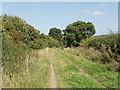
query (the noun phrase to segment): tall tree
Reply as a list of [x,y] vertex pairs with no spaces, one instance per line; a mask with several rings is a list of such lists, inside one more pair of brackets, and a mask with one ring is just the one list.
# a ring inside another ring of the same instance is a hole
[[51,28],[49,32],[49,35],[53,38],[58,40],[59,41],[63,40],[62,39],[62,34],[60,29],[56,28]]
[[71,24],[68,25],[64,31],[63,29],[64,35],[64,41],[66,42],[64,42],[66,46],[70,47],[73,46],[79,46],[80,41],[83,39],[89,38],[90,37],[96,33],[94,32],[96,32],[94,27],[92,23],[91,22],[87,22],[87,23],[82,21],[78,21],[76,22],[75,22]]

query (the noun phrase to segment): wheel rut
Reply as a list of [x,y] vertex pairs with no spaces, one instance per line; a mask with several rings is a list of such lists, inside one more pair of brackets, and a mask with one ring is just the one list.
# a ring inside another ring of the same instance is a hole
[[56,78],[56,74],[55,74],[53,65],[52,63],[50,68],[51,70],[51,81],[50,79],[51,88],[57,88],[57,83]]

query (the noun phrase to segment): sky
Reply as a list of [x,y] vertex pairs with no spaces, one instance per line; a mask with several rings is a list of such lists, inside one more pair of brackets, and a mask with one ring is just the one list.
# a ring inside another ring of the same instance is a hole
[[0,14],[5,14],[16,16],[18,16],[23,19],[29,24],[33,26],[37,29],[41,31],[41,33],[48,34],[49,30],[54,27],[59,28],[62,30],[63,30],[67,27],[66,26],[74,22],[79,21],[92,22],[96,30],[96,34],[94,35],[99,35],[109,33],[109,30],[113,30],[111,31],[116,32],[118,31],[118,3],[116,2],[2,2],[2,13],[0,11]]

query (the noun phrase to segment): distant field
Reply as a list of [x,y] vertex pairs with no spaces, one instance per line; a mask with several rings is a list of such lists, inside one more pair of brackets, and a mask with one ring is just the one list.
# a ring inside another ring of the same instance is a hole
[[[78,49],[71,48],[73,49],[68,48],[64,49],[58,48],[46,48],[48,49],[39,50],[37,51],[38,55],[37,59],[29,63],[28,72],[20,73],[23,75],[21,76],[16,75],[10,80],[5,74],[4,77],[4,87],[19,87],[23,88],[27,87],[36,88],[51,88],[51,84],[50,80],[51,76],[51,71],[50,67],[52,63],[53,66],[53,68],[55,75],[58,89],[59,88],[117,88],[118,86],[118,73],[116,72],[108,71],[107,67],[103,64],[101,64],[98,62],[93,62],[86,57],[84,53],[80,53],[78,56],[76,53],[73,52]],[[54,80],[53,81],[54,83]]]

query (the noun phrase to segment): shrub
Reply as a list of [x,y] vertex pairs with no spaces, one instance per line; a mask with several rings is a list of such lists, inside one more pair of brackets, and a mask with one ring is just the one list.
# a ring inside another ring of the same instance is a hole
[[95,39],[90,41],[88,45],[89,47],[93,47],[97,49],[101,49],[102,46],[106,46],[106,49],[109,49],[110,47],[110,49],[113,53],[117,54],[117,50],[118,50],[117,46],[118,38],[118,34],[110,34],[112,35],[99,36],[95,37]]
[[18,44],[17,44],[12,41],[7,39],[7,38],[3,33],[2,48],[2,59],[3,73],[4,73],[10,76],[11,78],[11,74],[12,75],[16,73],[20,73],[24,70],[25,70],[26,65],[25,64],[26,55],[29,55],[30,51],[30,49],[26,47],[23,47]]
[[118,34],[109,34],[111,35],[106,35],[93,37],[85,40],[82,40],[80,43],[81,46],[87,48],[85,47],[89,48],[86,53],[85,51],[84,51],[86,55],[87,56],[94,61],[97,60],[98,60],[102,63],[106,64],[108,66],[109,70],[118,71],[119,71],[118,64],[120,61],[119,57],[120,57],[118,52],[119,52],[120,49],[118,47],[119,43],[118,45]]

